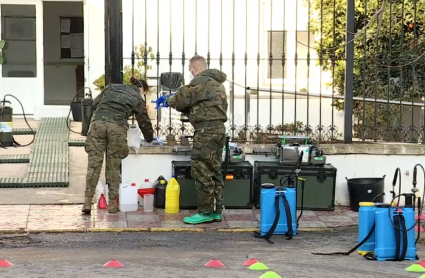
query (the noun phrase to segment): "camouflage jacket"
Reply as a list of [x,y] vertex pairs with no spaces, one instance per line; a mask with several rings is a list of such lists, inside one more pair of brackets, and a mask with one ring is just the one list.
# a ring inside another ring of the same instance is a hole
[[190,84],[180,87],[175,94],[167,99],[167,105],[174,108],[180,112],[187,113],[190,123],[197,129],[200,127],[205,127],[217,124],[223,125],[227,120],[227,113],[228,103],[225,89],[222,83],[226,81],[226,74],[216,69],[207,69],[201,73],[190,82]]
[[92,121],[100,120],[108,122],[113,122],[128,128],[128,119],[134,114],[146,141],[150,143],[153,139],[153,130],[151,121],[148,116],[145,102],[134,85],[110,84],[93,100],[93,105],[95,110],[92,119]]

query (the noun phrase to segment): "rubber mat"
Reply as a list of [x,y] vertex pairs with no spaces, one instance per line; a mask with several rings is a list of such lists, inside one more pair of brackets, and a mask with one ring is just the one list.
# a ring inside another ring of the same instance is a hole
[[36,135],[37,131],[37,128],[33,128],[33,131],[30,130],[32,129],[26,128],[15,128],[14,130],[13,128],[12,134],[15,135],[32,135],[34,132]]
[[68,146],[73,147],[84,147],[86,143],[85,139],[70,139],[68,142]]
[[65,187],[69,186],[69,148],[68,146],[69,132],[67,125],[67,118],[43,118],[40,123],[36,135],[32,151],[29,160],[28,171],[25,178],[0,178],[0,188],[5,187],[11,188],[18,187]]
[[30,159],[30,155],[28,154],[16,154],[14,155],[0,155],[0,164],[9,164],[14,163],[12,164],[19,163],[29,163]]

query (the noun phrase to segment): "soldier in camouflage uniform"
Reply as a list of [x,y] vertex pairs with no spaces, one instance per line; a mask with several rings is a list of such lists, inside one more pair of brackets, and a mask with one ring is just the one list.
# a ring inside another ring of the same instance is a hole
[[82,211],[86,214],[90,214],[92,201],[99,178],[103,162],[104,154],[106,150],[106,181],[109,187],[109,199],[108,212],[113,213],[117,212],[119,209],[117,201],[119,192],[120,174],[120,170],[121,160],[127,157],[129,152],[127,141],[128,119],[135,114],[139,126],[147,142],[153,141],[153,130],[151,122],[148,116],[145,103],[140,94],[148,89],[147,83],[143,80],[138,80],[132,77],[130,86],[121,84],[109,84],[94,101],[95,110],[91,122],[87,136],[85,149],[88,154],[88,164],[86,180],[85,201]]
[[[189,217],[185,217],[183,221],[189,224],[198,224],[206,222],[221,221],[221,216],[223,204],[223,198],[224,184],[221,170],[223,149],[225,142],[225,128],[224,124],[227,120],[227,112],[228,104],[225,89],[222,83],[226,81],[226,74],[216,69],[208,69],[204,58],[200,56],[194,56],[190,61],[189,67],[192,77],[190,84],[180,87],[175,94],[169,97],[166,102],[171,107],[175,108],[176,110],[187,114],[190,122],[194,127],[195,131],[193,141],[193,147],[191,153],[191,162],[192,176],[195,180],[197,192],[197,202],[198,210],[196,214]],[[216,201],[216,211],[214,211],[214,198]]]

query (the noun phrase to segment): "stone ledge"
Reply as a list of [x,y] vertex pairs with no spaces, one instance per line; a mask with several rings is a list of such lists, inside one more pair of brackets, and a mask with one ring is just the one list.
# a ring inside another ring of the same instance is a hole
[[[323,144],[318,146],[323,150],[325,155],[361,154],[378,155],[425,155],[425,145],[419,144],[388,143],[368,143],[344,144],[338,143],[336,144]],[[241,147],[246,154],[253,155],[274,155],[276,150],[275,145],[265,144],[240,144],[239,147]],[[145,146],[139,148],[139,154],[165,154],[184,155],[188,152],[176,152],[175,150],[176,146]],[[134,150],[130,147],[129,154],[135,154]]]
[[326,155],[358,154],[381,155],[425,155],[425,145],[419,144],[392,143],[368,143],[366,144],[358,143],[356,144],[326,144],[320,145],[320,147]]

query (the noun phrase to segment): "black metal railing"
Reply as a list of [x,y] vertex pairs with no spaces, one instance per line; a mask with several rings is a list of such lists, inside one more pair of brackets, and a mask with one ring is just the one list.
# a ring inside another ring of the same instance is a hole
[[[188,76],[188,60],[195,54],[205,56],[209,68],[217,68],[226,73],[228,80],[225,84],[228,94],[229,107],[228,116],[228,131],[233,141],[270,143],[276,141],[276,136],[281,134],[309,136],[322,143],[331,142],[366,142],[370,141],[421,142],[425,140],[424,90],[425,84],[425,36],[422,32],[425,18],[425,0],[225,0],[134,0],[137,5],[133,4],[132,21],[143,32],[135,32],[133,27],[133,42],[131,48],[124,49],[124,64],[131,64],[130,74],[138,74],[147,79],[156,80],[156,97],[161,94],[160,74],[164,72],[182,72],[184,83]],[[157,113],[155,127],[158,136],[173,135],[177,141],[181,135],[191,132],[191,127],[173,119],[174,111],[162,109],[162,113]],[[140,46],[134,44],[135,38],[143,40]]]

